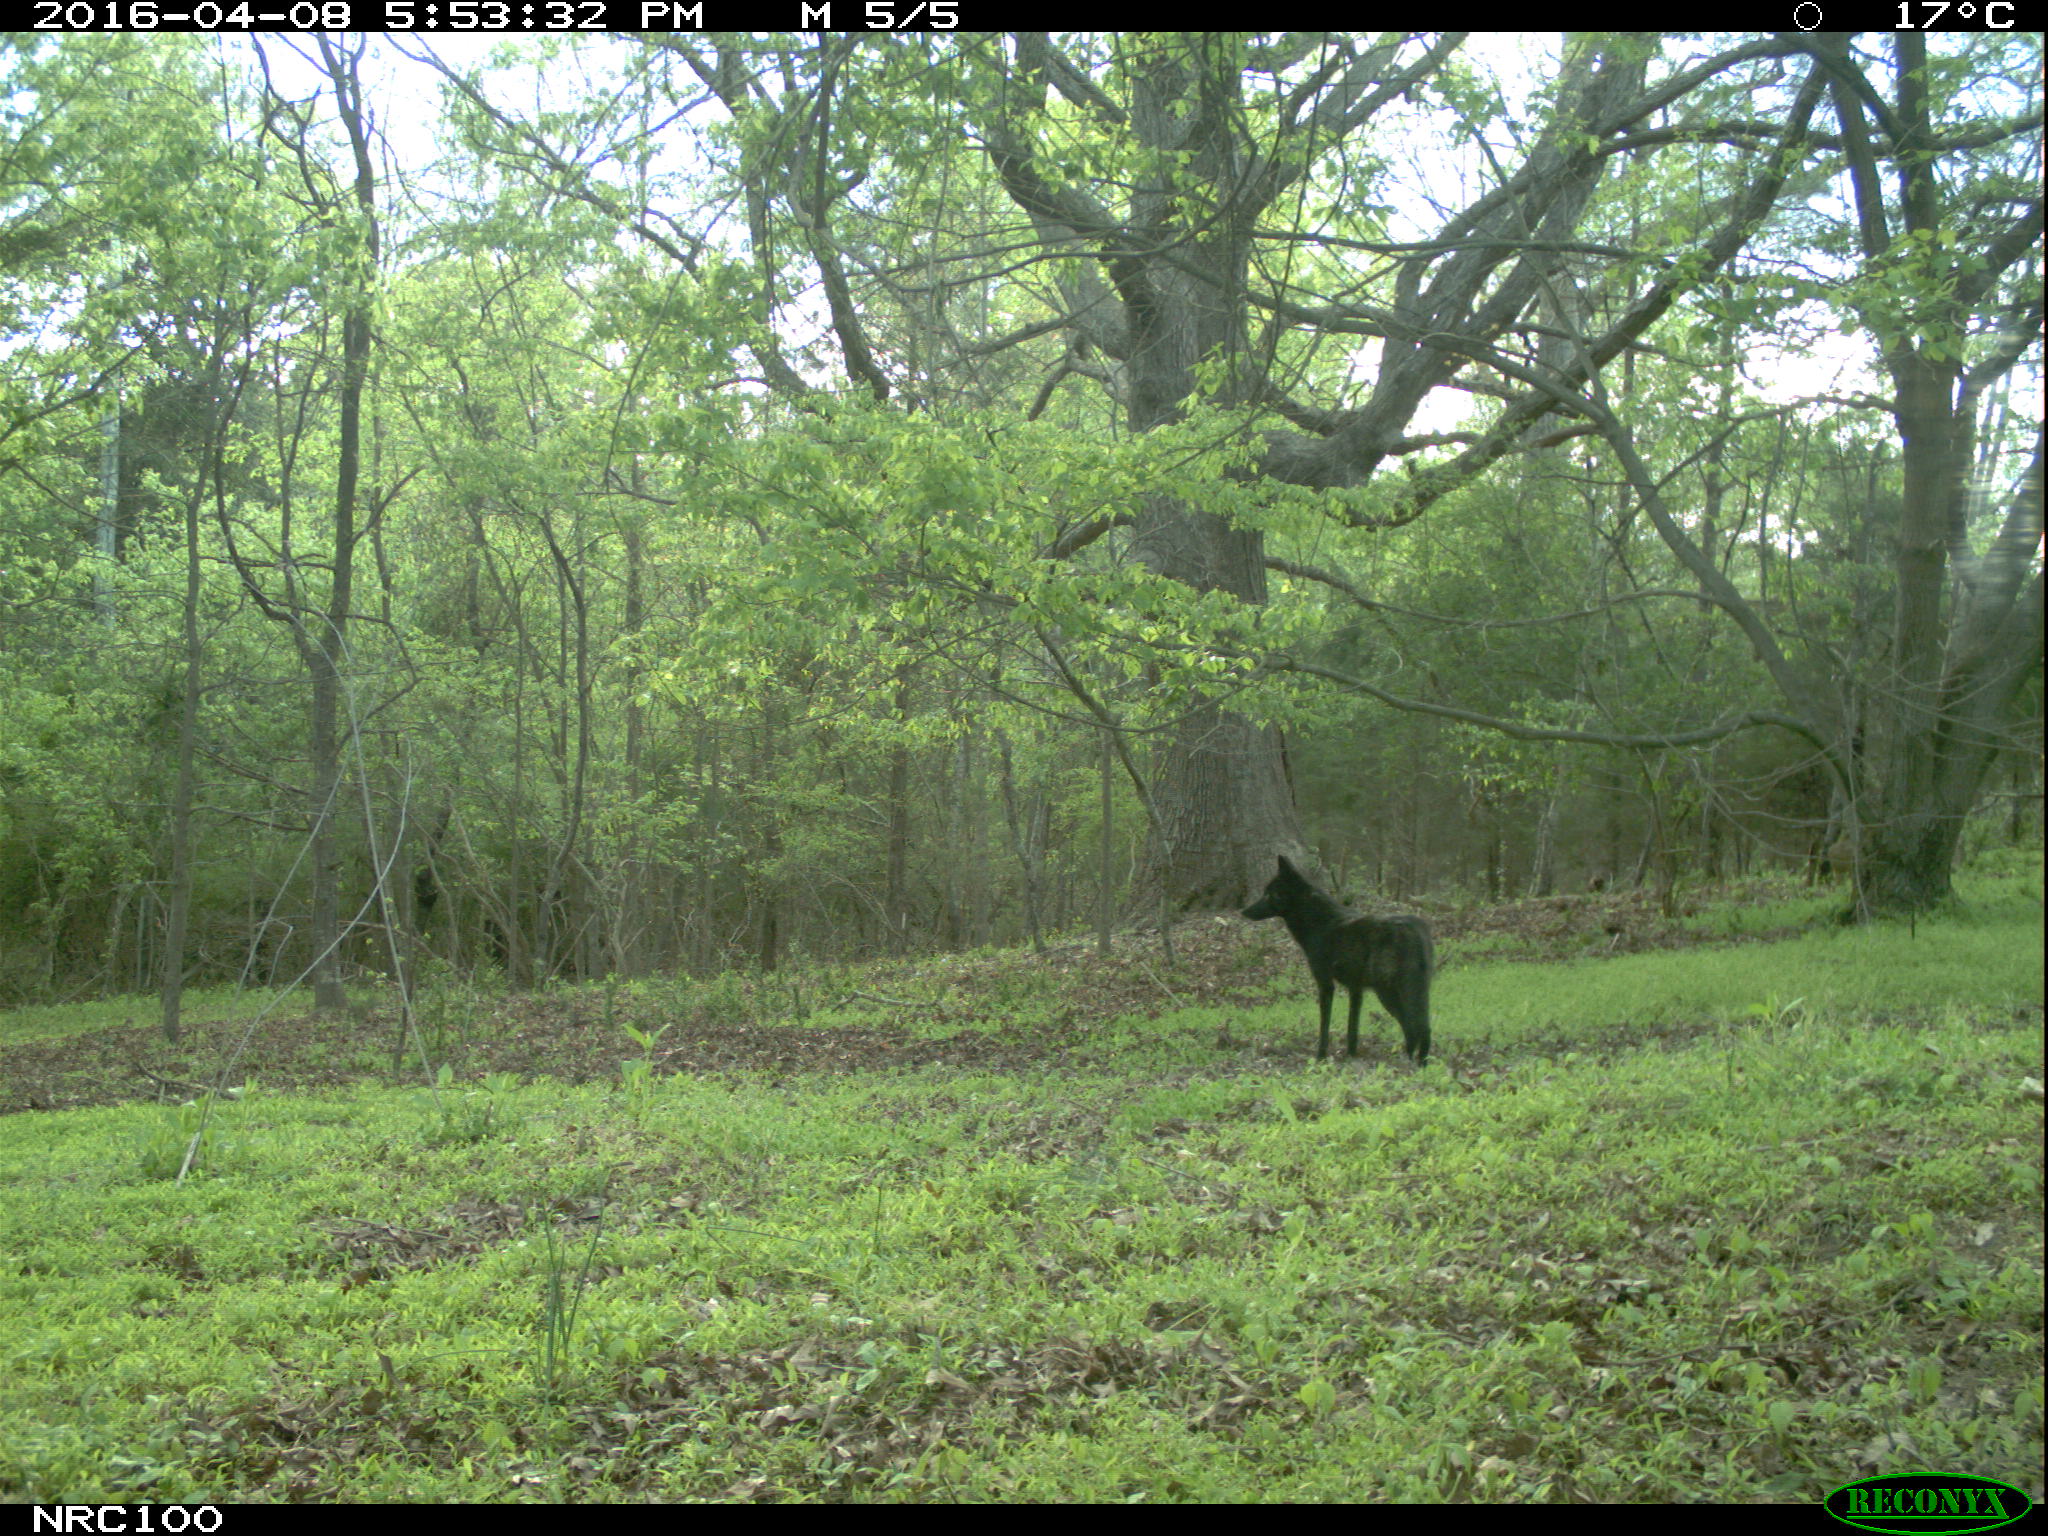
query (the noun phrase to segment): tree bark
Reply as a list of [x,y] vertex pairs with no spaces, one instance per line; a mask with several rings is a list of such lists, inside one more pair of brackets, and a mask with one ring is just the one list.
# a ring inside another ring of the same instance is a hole
[[[1866,112],[1881,95],[1861,74],[1845,37],[1821,35],[1813,43],[1815,58],[1829,70],[1867,275],[1891,277],[1864,315],[1893,386],[1892,407],[1902,442],[1903,498],[1893,562],[1896,598],[1891,649],[1874,716],[1856,865],[1857,911],[1915,912],[1946,899],[1961,834],[2022,683],[2041,663],[2041,576],[2027,577],[2042,535],[2041,448],[2011,501],[1997,542],[1980,560],[1969,559],[1966,528],[1976,404],[1984,386],[2018,361],[2022,340],[2003,338],[1973,367],[1966,367],[1961,342],[1981,320],[1978,307],[2004,272],[2039,252],[2043,210],[2038,196],[1981,248],[1939,259],[1943,235],[1956,233],[1956,209],[1945,205],[1936,172],[1937,137],[1929,109],[1926,42],[1915,33],[1895,36],[1896,91],[1889,109],[1890,157],[1900,183],[1895,206],[1889,206]],[[2010,313],[2007,329],[2039,330],[2038,296],[2030,313]],[[1960,587],[1946,617],[1952,574]]]
[[336,108],[350,139],[354,166],[353,199],[363,238],[362,292],[351,298],[343,318],[331,587],[325,609],[297,630],[311,679],[310,804],[313,820],[309,856],[313,888],[310,938],[316,955],[313,972],[314,1006],[320,1012],[340,1012],[347,1003],[341,975],[338,854],[335,833],[341,771],[340,696],[352,597],[358,483],[361,463],[361,409],[371,345],[370,287],[379,257],[373,174],[355,55],[344,57],[324,35],[316,40],[336,94]]
[[[192,892],[192,808],[196,775],[196,745],[202,690],[204,651],[199,621],[202,574],[198,532],[200,503],[205,482],[202,478],[187,494],[184,512],[185,593],[182,606],[183,676],[174,785],[170,807],[171,873],[165,937],[166,959],[160,995],[161,1028],[166,1042],[177,1044],[181,1034],[180,1011],[186,968],[185,954]],[[217,455],[208,454],[210,470],[219,471]]]

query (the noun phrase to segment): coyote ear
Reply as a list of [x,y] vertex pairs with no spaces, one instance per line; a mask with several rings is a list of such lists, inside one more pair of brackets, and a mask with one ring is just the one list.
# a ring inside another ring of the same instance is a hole
[[1283,873],[1298,873],[1285,854],[1277,855],[1279,871]]

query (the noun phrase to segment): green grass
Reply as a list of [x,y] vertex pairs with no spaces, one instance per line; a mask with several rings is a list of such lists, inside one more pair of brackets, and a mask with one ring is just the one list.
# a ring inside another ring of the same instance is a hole
[[[156,996],[121,995],[114,998],[17,1008],[0,1013],[0,1044],[62,1038],[112,1027],[156,1023],[161,1014]],[[223,986],[187,989],[181,1001],[181,1015],[188,1020],[248,1020],[271,1009],[278,995],[267,989],[244,990]],[[284,1014],[305,1013],[310,1006],[302,993],[281,1003]]]
[[[1966,904],[1941,920],[1542,965],[1449,957],[1436,1002],[1441,1058],[1419,1074],[1391,1066],[1393,1026],[1375,1015],[1363,1064],[1258,1055],[1245,1042],[1306,1039],[1313,1008],[1297,975],[1264,1007],[1210,1006],[1105,1020],[1073,1058],[1034,1070],[648,1077],[577,1087],[514,1080],[320,1096],[252,1093],[215,1107],[195,1177],[173,1181],[198,1126],[195,1106],[135,1106],[0,1118],[0,1497],[46,1500],[1808,1500],[1860,1476],[1927,1469],[1988,1475],[2040,1493],[2042,1456],[2041,890],[2039,868],[1965,884]],[[947,994],[985,1015],[1045,1014],[1058,981],[1009,978]],[[1764,931],[1753,905],[1699,915],[1708,934]]]
[[1882,924],[1858,929],[1822,924],[1793,939],[1571,961],[1538,967],[1476,964],[1445,975],[1440,1008],[1486,1021],[1487,1031],[1498,1042],[1561,1031],[1593,1041],[1616,1031],[1624,1038],[1645,1024],[1739,1020],[1777,1013],[1799,999],[1837,1015],[1901,1010],[1923,1014],[1957,997],[2005,1009],[2041,999],[2040,955],[2014,952],[2014,913],[2002,908],[1996,913],[1965,912],[1931,925]]

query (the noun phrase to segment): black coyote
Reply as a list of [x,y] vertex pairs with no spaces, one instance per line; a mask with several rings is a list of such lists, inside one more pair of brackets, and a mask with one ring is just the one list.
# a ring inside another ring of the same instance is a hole
[[1241,911],[1248,920],[1282,919],[1308,961],[1317,989],[1321,1025],[1317,1055],[1321,1060],[1329,1055],[1331,1006],[1335,985],[1341,982],[1349,992],[1347,1055],[1356,1056],[1362,992],[1369,986],[1403,1030],[1406,1053],[1420,1066],[1430,1049],[1429,993],[1433,967],[1433,946],[1428,923],[1416,915],[1381,918],[1357,915],[1319,890],[1282,854],[1276,874],[1258,900]]

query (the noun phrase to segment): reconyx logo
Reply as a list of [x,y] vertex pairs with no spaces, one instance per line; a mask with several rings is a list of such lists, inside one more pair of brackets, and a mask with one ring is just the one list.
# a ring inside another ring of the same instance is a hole
[[2021,1518],[2032,1508],[2028,1495],[2009,1485],[1969,1475],[1922,1474],[1871,1478],[1839,1487],[1824,1500],[1827,1511],[1845,1523],[1871,1532],[1950,1536],[1993,1529]]

